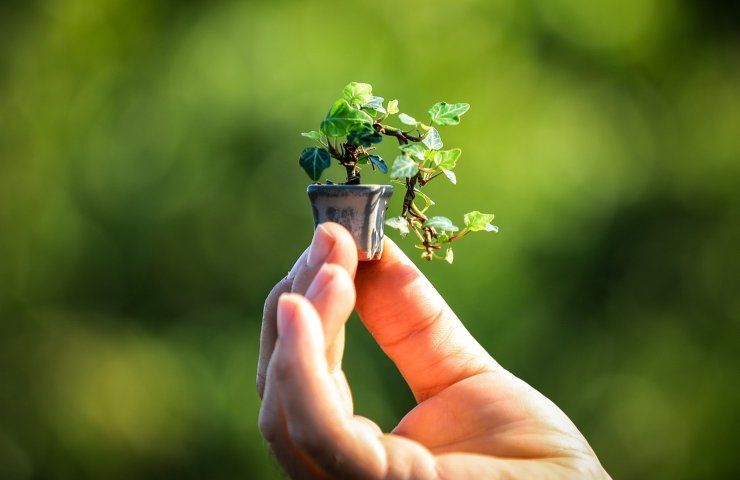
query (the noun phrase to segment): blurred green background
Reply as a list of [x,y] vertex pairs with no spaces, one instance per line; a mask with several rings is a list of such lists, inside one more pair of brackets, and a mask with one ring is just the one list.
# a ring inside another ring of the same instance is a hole
[[[456,262],[421,265],[475,335],[500,362],[554,400],[575,421],[615,479],[738,478],[740,261],[740,44],[737,3],[714,0],[588,0],[322,1],[201,1],[51,0],[0,3],[0,478],[279,478],[257,430],[258,401],[254,384],[262,301],[310,240],[313,223],[297,154],[308,143],[297,133],[315,128],[348,80],[373,83],[377,95],[400,100],[401,111],[420,117],[435,100],[466,101],[473,105],[460,126],[441,130],[448,145],[463,147],[456,187],[441,182],[429,188],[438,202],[435,213],[457,218],[471,209],[495,212],[501,234],[472,236],[456,248]],[[350,323],[346,365],[358,410],[390,429],[413,402],[397,372],[354,318]]]

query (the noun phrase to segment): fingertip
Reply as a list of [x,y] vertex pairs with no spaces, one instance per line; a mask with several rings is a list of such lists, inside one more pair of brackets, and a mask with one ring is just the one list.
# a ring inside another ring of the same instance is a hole
[[296,316],[298,305],[298,299],[300,295],[292,293],[282,293],[278,299],[277,308],[277,324],[278,336],[282,336],[286,335],[291,326]]
[[352,303],[354,303],[354,287],[352,278],[345,268],[335,264],[324,264],[319,271],[306,292],[306,298],[315,303],[316,300],[325,295],[328,288],[337,288],[345,291],[344,294],[352,296]]
[[323,338],[321,322],[318,314],[311,302],[302,295],[295,293],[285,293],[280,296],[278,304],[277,318],[278,338],[290,343],[294,343],[300,341],[305,338],[309,338],[311,342],[316,343],[316,342],[323,343]]
[[318,228],[322,228],[326,235],[331,236],[334,241],[334,245],[326,260],[326,263],[332,263],[340,266],[346,269],[350,276],[354,276],[357,268],[358,259],[357,252],[357,247],[353,237],[347,229],[338,223],[330,222],[320,224]]

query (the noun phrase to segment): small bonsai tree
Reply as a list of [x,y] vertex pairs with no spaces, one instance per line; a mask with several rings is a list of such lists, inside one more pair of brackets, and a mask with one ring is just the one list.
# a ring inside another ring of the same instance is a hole
[[[346,185],[360,185],[362,167],[367,166],[388,174],[389,169],[383,158],[376,154],[376,146],[386,137],[394,137],[398,143],[399,153],[389,170],[393,182],[403,185],[405,192],[400,216],[388,219],[385,224],[396,229],[404,236],[413,233],[420,243],[415,246],[423,251],[421,255],[425,259],[443,258],[452,264],[453,252],[449,244],[475,231],[499,231],[492,223],[494,215],[473,211],[464,215],[462,230],[445,216],[428,216],[427,211],[436,203],[421,190],[436,178],[443,176],[453,184],[457,182],[454,170],[461,153],[459,148],[443,150],[443,141],[435,126],[453,126],[460,123],[460,117],[468,111],[470,104],[437,102],[429,110],[429,125],[399,111],[397,99],[385,102],[382,97],[372,95],[372,86],[366,83],[352,82],[344,88],[342,97],[334,103],[317,131],[303,132],[303,136],[314,140],[319,145],[305,148],[300,155],[299,163],[313,181],[318,182],[323,171],[330,167],[332,157],[346,170]],[[395,127],[385,123],[392,117],[397,115],[397,120],[406,127]],[[423,200],[423,207],[416,204],[417,196]],[[446,246],[444,256],[437,253]]]

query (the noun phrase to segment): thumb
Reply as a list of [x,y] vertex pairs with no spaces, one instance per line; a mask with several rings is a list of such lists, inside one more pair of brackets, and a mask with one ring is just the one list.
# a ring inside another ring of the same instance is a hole
[[391,240],[386,237],[382,259],[374,262],[360,262],[356,276],[357,300],[356,309],[362,321],[383,350],[396,365],[412,390],[418,403],[434,395],[449,386],[476,374],[497,369],[498,365],[493,359],[471,335],[433,286],[411,261]]

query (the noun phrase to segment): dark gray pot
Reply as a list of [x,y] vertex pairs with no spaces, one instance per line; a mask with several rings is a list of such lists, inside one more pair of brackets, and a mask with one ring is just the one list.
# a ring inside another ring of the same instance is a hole
[[393,192],[393,187],[389,185],[323,185],[313,184],[308,186],[308,195],[311,201],[315,227],[320,223],[327,222],[336,222],[345,227],[352,235],[357,245],[359,261],[376,260],[381,258],[384,233],[385,212],[387,208],[387,203]]

